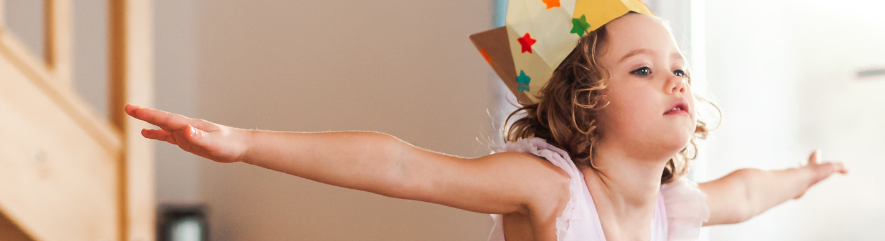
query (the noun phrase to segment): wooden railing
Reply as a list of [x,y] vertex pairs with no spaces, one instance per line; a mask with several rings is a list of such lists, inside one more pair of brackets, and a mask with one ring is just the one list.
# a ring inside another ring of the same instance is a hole
[[[0,76],[0,88],[34,94],[5,96],[8,105],[19,108],[0,109],[0,113],[24,113],[17,121],[0,118],[0,132],[0,145],[27,147],[0,158],[11,158],[40,155],[45,152],[60,161],[39,161],[41,157],[34,158],[43,169],[20,165],[0,166],[0,174],[21,174],[23,183],[4,183],[0,179],[0,200],[7,200],[6,207],[14,210],[0,210],[34,240],[75,240],[77,235],[89,236],[88,231],[76,230],[76,224],[66,228],[63,222],[87,222],[91,220],[74,220],[90,216],[83,215],[60,221],[50,210],[57,208],[74,208],[70,202],[85,200],[47,200],[66,193],[88,200],[88,194],[114,197],[102,212],[115,215],[114,221],[99,225],[111,225],[112,240],[150,241],[155,239],[154,219],[153,154],[151,143],[140,136],[140,130],[149,126],[126,117],[122,110],[126,102],[151,107],[153,92],[152,83],[152,4],[150,0],[108,0],[109,72],[109,117],[102,117],[95,108],[88,105],[73,89],[73,55],[72,0],[44,0],[45,56],[37,56],[10,32],[4,22],[5,17],[4,0],[0,0],[0,56],[5,64],[0,67]],[[16,125],[28,125],[21,128],[40,129],[42,124],[49,129],[62,125],[80,128],[74,132],[62,129],[46,134],[48,139],[43,143],[33,138],[20,140],[6,134],[28,135],[13,131]],[[78,138],[84,142],[95,143],[102,151],[85,153],[81,150],[61,144]],[[107,158],[87,163],[66,162],[65,155]],[[102,184],[94,176],[104,172],[112,173],[108,178],[114,183]],[[42,116],[65,116],[61,119],[45,120]],[[53,112],[45,115],[35,114],[30,110]],[[83,187],[83,190],[66,190],[70,186]],[[32,146],[39,151],[26,150]],[[50,228],[42,226],[60,224]],[[1,185],[16,185],[5,188]],[[6,163],[19,163],[14,160]]]
[[111,106],[109,114],[113,123],[121,130],[124,147],[121,154],[121,163],[119,171],[121,183],[120,188],[121,240],[138,241],[153,241],[155,235],[154,172],[152,142],[141,136],[141,129],[150,127],[145,123],[128,117],[122,110],[126,103],[153,105],[153,42],[152,25],[153,7],[151,0],[109,0],[110,72]]
[[73,37],[72,24],[73,20],[72,15],[72,4],[71,0],[44,0],[44,22],[46,26],[44,27],[45,35],[45,58],[46,66],[50,73],[58,84],[68,88],[72,86]]

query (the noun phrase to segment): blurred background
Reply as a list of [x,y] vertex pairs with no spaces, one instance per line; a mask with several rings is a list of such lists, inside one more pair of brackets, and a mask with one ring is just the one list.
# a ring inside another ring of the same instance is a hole
[[[484,156],[502,144],[499,132],[504,118],[513,108],[506,99],[514,100],[466,36],[501,25],[507,1],[424,1],[382,0],[378,1],[154,0],[155,108],[236,127],[289,131],[327,131],[368,130],[389,133],[420,147],[464,157]],[[719,105],[725,117],[720,127],[703,143],[691,177],[699,182],[715,179],[740,168],[782,169],[797,166],[816,148],[823,149],[823,159],[843,161],[852,170],[848,176],[837,175],[815,186],[803,198],[782,204],[744,223],[704,228],[702,235],[705,240],[885,240],[885,202],[882,148],[885,143],[885,17],[881,12],[885,3],[870,0],[822,1],[763,1],[648,0],[647,4],[661,17],[669,21],[681,49],[691,62],[695,89]],[[204,204],[211,240],[486,240],[493,224],[490,216],[433,204],[398,199],[326,185],[244,164],[218,164],[189,154],[172,145],[156,143],[156,201],[158,205]],[[117,110],[107,109],[107,25],[106,0],[79,0],[74,2],[74,83],[77,91],[102,114]],[[42,1],[4,0],[7,27],[42,57]]]

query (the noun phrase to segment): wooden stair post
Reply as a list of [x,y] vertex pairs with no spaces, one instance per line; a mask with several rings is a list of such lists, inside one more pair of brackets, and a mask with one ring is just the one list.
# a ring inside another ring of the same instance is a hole
[[121,181],[119,189],[120,197],[120,240],[133,241],[155,241],[155,220],[153,150],[151,141],[141,136],[141,129],[150,127],[150,125],[127,116],[124,111],[124,106],[128,103],[144,106],[152,106],[153,86],[153,67],[152,0],[108,0],[109,18],[110,102],[110,119],[120,130],[124,148],[121,153],[119,175]]
[[0,33],[4,32],[6,27],[5,24],[5,13],[4,15],[5,9],[5,5],[4,0],[0,0]]
[[73,19],[72,14],[73,10],[71,0],[44,0],[45,48],[45,57],[46,66],[53,76],[56,81],[61,83],[54,83],[68,89],[73,87],[72,79],[73,59],[73,29],[72,31]]

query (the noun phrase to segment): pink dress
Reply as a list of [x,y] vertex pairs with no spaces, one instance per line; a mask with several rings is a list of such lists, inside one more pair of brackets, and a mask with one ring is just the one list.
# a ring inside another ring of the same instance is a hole
[[[518,141],[501,148],[497,152],[519,152],[532,154],[544,158],[567,172],[571,178],[570,189],[571,196],[561,216],[556,218],[556,225],[557,241],[604,241],[605,239],[596,208],[582,174],[565,151],[549,144],[542,138],[532,138]],[[656,203],[655,211],[651,225],[651,241],[697,240],[700,227],[709,217],[709,211],[705,203],[706,196],[694,183],[683,178],[668,184],[662,185]],[[503,218],[501,214],[491,214],[495,224],[488,241],[504,241],[503,224]]]

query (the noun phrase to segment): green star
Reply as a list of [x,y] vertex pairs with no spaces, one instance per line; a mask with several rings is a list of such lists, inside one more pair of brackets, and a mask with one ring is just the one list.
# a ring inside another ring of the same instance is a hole
[[525,72],[521,70],[519,75],[516,79],[516,80],[518,84],[518,91],[522,92],[523,91],[530,91],[529,86],[528,86],[530,82],[531,78],[524,73]]
[[581,38],[586,31],[586,30],[590,28],[590,24],[586,21],[586,17],[587,16],[583,15],[579,18],[573,18],[572,23],[573,21],[573,27],[570,32],[570,33],[574,33],[579,35]]

